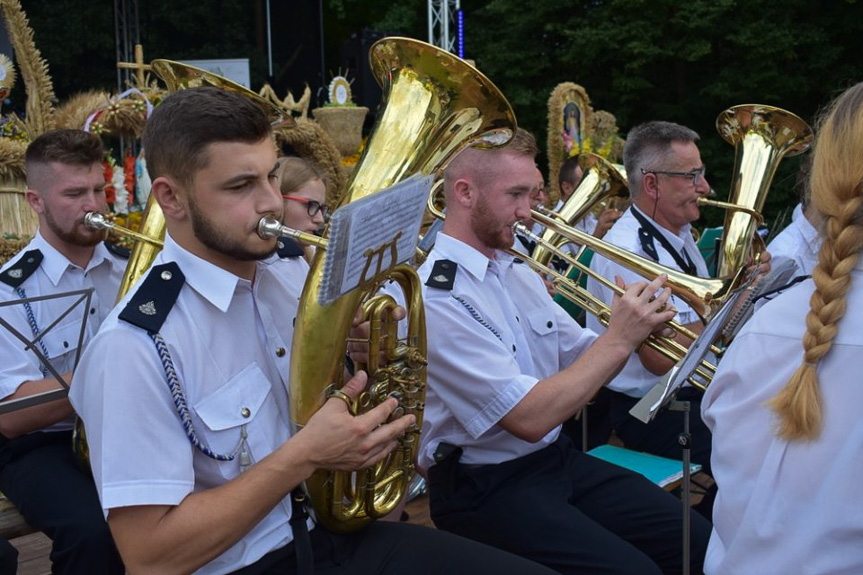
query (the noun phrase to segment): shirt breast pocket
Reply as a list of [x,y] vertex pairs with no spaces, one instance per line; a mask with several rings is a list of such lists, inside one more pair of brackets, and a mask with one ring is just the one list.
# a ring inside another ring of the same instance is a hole
[[287,439],[287,426],[280,415],[272,394],[272,386],[258,365],[253,363],[245,368],[218,389],[194,404],[193,410],[203,424],[203,428],[197,431],[199,440],[214,453],[227,456],[234,455],[234,459],[224,464],[227,476],[235,475],[240,463],[238,454],[242,450],[243,434],[252,463],[260,461]]
[[[81,335],[81,322],[76,322],[60,326],[56,326],[43,334],[42,340],[47,350],[49,359],[54,360],[70,353],[75,352],[78,348],[79,339]],[[64,372],[67,369],[71,369],[71,365],[63,368],[57,368]]]
[[539,361],[553,361],[550,365],[557,365],[558,345],[558,331],[557,320],[553,306],[557,304],[552,304],[530,311],[527,315],[527,320],[530,327],[530,336],[536,344],[533,350],[534,355],[540,354],[549,356]]

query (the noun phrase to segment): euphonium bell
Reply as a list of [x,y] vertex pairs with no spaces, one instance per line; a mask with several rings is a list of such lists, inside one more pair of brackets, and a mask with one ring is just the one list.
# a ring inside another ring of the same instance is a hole
[[[356,289],[324,307],[316,300],[323,278],[325,250],[319,250],[313,259],[296,318],[290,375],[292,427],[300,430],[325,401],[328,386],[341,387],[344,376],[346,342],[356,310],[365,302],[375,328],[376,318],[389,316],[394,303],[369,297],[387,277],[396,280],[404,291],[408,315],[408,338],[397,345],[392,327],[378,329],[391,364],[369,375],[369,389],[357,403],[366,410],[394,391],[400,394],[399,412],[415,414],[417,422],[387,459],[371,468],[353,473],[319,470],[303,483],[318,521],[329,529],[340,532],[353,531],[394,510],[406,492],[414,467],[424,399],[426,342],[421,292],[417,275],[411,266],[402,265],[377,275],[368,289]],[[377,192],[418,172],[429,174],[443,167],[458,151],[471,144],[493,146],[505,144],[516,130],[515,117],[506,99],[488,79],[471,66],[450,53],[420,41],[403,38],[387,38],[374,43],[369,55],[373,73],[383,89],[382,107],[376,125],[339,205],[343,206]]]
[[813,133],[807,123],[793,113],[776,107],[761,105],[739,105],[722,112],[716,119],[717,130],[724,139],[735,146],[735,161],[728,203],[741,209],[730,210],[725,217],[722,244],[719,254],[717,273],[719,277],[733,276],[743,268],[750,254],[750,246],[759,221],[751,212],[761,213],[772,180],[779,163],[784,157],[797,155],[808,149],[813,139]]
[[[625,170],[592,153],[584,153],[579,156],[579,164],[583,172],[582,180],[557,213],[548,213],[572,228],[598,205],[613,199],[628,200],[629,194]],[[543,243],[559,246],[566,242],[566,239],[552,229],[546,228],[542,235]],[[548,266],[552,254],[543,244],[537,244],[532,256],[537,262]]]

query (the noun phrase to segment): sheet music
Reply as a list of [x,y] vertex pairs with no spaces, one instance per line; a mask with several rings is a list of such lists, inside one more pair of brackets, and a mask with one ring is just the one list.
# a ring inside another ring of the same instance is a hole
[[346,293],[373,279],[379,273],[408,260],[414,255],[426,202],[434,177],[418,174],[402,182],[337,209],[332,216],[322,279],[318,298],[320,305],[327,305]]

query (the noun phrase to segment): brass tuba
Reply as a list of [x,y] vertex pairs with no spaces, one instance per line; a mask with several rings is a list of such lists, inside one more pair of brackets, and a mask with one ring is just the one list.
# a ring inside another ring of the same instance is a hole
[[[324,268],[325,250],[317,250],[300,301],[293,342],[290,379],[291,415],[293,430],[301,429],[326,400],[328,386],[341,387],[344,371],[346,342],[356,311],[387,277],[396,280],[403,289],[408,308],[408,340],[403,344],[395,344],[395,334],[389,326],[378,329],[391,363],[369,375],[369,387],[351,411],[355,412],[372,407],[395,390],[401,395],[397,414],[414,413],[417,421],[386,460],[368,469],[352,473],[318,470],[303,483],[318,521],[333,531],[351,532],[394,510],[407,490],[418,448],[424,403],[426,343],[423,306],[418,278],[412,267],[403,265],[376,275],[365,289],[356,289],[324,307],[317,299]],[[369,56],[374,75],[384,91],[381,112],[363,155],[337,208],[364,198],[418,172],[429,174],[444,166],[455,154],[468,145],[500,146],[510,140],[516,125],[514,113],[503,95],[483,74],[452,54],[425,43],[408,38],[385,38],[372,45]],[[373,329],[391,312],[393,302],[376,299],[365,303],[376,311],[371,318]]]

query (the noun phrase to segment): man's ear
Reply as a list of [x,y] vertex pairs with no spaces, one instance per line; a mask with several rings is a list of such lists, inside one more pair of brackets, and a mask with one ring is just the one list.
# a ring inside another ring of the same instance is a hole
[[40,214],[40,215],[44,213],[44,206],[43,201],[39,192],[35,190],[28,187],[25,192],[25,198],[27,202],[36,214]]
[[187,211],[187,199],[184,194],[174,180],[165,176],[160,176],[153,181],[151,185],[151,193],[160,206],[167,219],[178,220],[185,218]]
[[655,201],[659,199],[660,192],[658,186],[658,179],[655,174],[651,173],[643,174],[642,185],[642,189],[645,195],[652,200]]
[[470,207],[475,199],[476,191],[468,181],[464,179],[458,179],[453,186],[453,195],[456,202],[465,207]]

